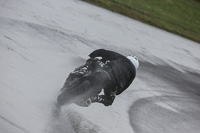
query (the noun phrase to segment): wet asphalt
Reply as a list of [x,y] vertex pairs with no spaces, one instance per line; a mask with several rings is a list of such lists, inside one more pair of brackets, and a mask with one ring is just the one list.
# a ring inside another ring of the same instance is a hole
[[152,96],[138,99],[134,101],[129,110],[130,123],[135,133],[198,133],[200,130],[200,102],[199,104],[200,98],[200,74],[194,72],[189,70],[181,71],[174,68],[166,64],[164,65],[157,65],[146,62],[140,62],[140,68],[138,71],[138,77],[145,82],[148,82],[149,88],[142,88],[146,91],[153,94]]

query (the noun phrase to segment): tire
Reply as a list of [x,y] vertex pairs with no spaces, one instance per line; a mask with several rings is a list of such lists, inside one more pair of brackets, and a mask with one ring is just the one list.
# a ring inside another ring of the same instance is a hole
[[84,95],[91,91],[90,82],[86,80],[87,81],[85,81],[79,85],[73,87],[69,89],[65,89],[57,98],[57,104],[61,106],[67,104],[75,103],[76,102],[83,99],[86,96]]

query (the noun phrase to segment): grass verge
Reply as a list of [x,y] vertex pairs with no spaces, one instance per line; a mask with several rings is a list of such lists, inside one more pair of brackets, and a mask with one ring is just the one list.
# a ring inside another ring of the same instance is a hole
[[160,28],[168,31],[182,36],[197,42],[200,43],[200,0],[82,0],[93,4],[102,7],[129,17],[143,22]]

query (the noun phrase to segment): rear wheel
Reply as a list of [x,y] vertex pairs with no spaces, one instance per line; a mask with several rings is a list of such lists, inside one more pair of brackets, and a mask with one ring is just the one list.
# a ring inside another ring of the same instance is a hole
[[83,99],[84,99],[91,90],[91,86],[89,81],[85,80],[87,81],[85,81],[79,85],[73,87],[69,89],[65,89],[57,98],[57,101],[58,105],[62,105],[61,106],[65,104],[69,104],[74,103]]
[[70,95],[66,94],[66,91],[64,91],[64,92],[60,94],[57,98],[57,104],[61,106],[68,103],[69,105],[70,103],[70,98],[71,100]]

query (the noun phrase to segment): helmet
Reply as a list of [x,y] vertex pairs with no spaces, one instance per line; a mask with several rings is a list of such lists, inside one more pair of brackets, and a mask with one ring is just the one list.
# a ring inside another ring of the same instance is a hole
[[137,57],[135,56],[130,55],[126,57],[132,62],[132,64],[135,66],[136,70],[137,70],[139,66],[139,61]]

